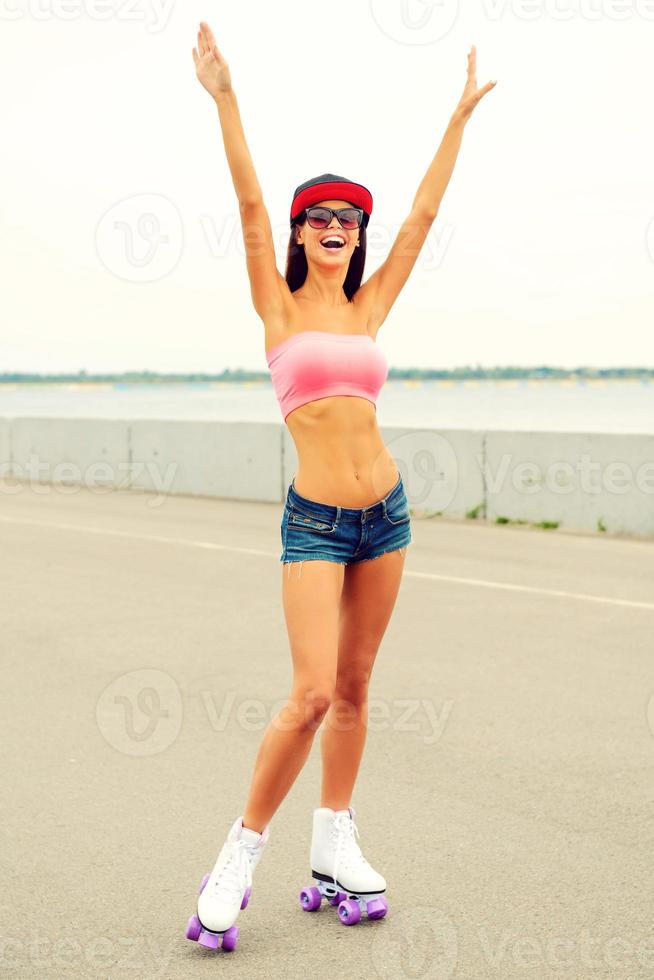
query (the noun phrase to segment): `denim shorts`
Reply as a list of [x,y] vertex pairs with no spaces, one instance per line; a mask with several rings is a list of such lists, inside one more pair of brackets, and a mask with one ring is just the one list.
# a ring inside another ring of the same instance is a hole
[[403,548],[412,541],[410,528],[411,522],[408,501],[400,475],[397,482],[384,498],[364,508],[349,508],[312,501],[298,494],[294,487],[294,481],[289,485],[281,523],[282,552],[279,561],[286,562],[321,559],[344,564],[351,564],[375,558],[387,552]]

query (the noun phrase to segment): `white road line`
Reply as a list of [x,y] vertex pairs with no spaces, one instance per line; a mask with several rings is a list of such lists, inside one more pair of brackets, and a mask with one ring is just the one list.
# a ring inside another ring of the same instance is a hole
[[79,531],[94,534],[127,538],[212,550],[234,552],[270,557],[273,552],[255,549],[224,545],[218,543],[201,541],[193,539],[175,538],[129,531],[100,528],[91,526],[62,523],[36,521],[24,518],[10,518],[0,514],[0,521],[7,523],[25,524],[56,529]]
[[442,575],[408,570],[403,573],[414,577],[491,588],[538,594],[547,596],[568,598],[614,605],[645,609],[654,611],[654,603],[588,594],[506,583],[495,582],[493,581]]
[[[211,550],[279,558],[278,553],[258,549],[246,548],[193,539],[173,538],[157,535],[56,522],[45,522],[0,515],[0,521],[9,524],[22,524],[53,529],[66,530],[168,544]],[[654,612],[654,603],[604,596],[558,590],[471,578],[416,571],[405,568],[403,576],[486,588],[520,592],[599,603],[623,607],[645,609]]]

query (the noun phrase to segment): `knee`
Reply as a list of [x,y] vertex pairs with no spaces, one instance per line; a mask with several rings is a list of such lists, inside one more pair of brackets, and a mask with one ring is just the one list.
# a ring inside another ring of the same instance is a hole
[[302,730],[315,730],[320,724],[327,712],[332,702],[334,694],[333,685],[326,682],[315,682],[317,683],[302,686],[294,691],[291,700],[295,708],[298,727]]
[[342,701],[356,708],[361,706],[367,702],[370,677],[370,671],[362,669],[360,670],[350,670],[337,678],[335,693],[335,699]]

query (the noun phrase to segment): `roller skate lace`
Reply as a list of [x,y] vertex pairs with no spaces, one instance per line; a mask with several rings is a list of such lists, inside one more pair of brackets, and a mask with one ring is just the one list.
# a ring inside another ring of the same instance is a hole
[[251,870],[248,844],[245,840],[239,839],[231,843],[230,852],[225,863],[218,873],[213,883],[213,892],[226,892],[230,895],[234,894],[241,898],[246,887],[251,884]]
[[333,872],[334,885],[338,890],[338,871],[344,866],[351,868],[362,867],[370,867],[369,863],[364,857],[356,840],[360,835],[353,818],[347,811],[336,815],[332,828],[332,839],[335,839],[335,854]]

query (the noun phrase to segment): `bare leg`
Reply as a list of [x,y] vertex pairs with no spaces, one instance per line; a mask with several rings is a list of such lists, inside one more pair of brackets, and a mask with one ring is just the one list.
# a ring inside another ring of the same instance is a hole
[[287,703],[268,725],[258,751],[243,819],[243,825],[260,833],[266,826],[295,781],[309,754],[316,730],[329,708],[335,687],[338,655],[338,628],[339,606],[344,577],[344,565],[322,560],[311,560],[282,565],[282,597],[294,668],[292,689]]
[[333,701],[325,719],[321,735],[322,781],[321,805],[337,810],[349,806],[366,739],[368,707],[368,686],[375,658],[396,601],[405,560],[406,547],[371,560],[347,566],[341,600],[339,632],[337,675]]

